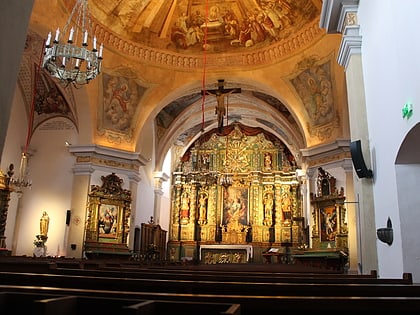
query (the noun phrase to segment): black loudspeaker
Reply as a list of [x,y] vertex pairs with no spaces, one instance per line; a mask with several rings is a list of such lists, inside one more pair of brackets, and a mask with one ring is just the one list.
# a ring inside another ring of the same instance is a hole
[[67,210],[66,215],[66,225],[69,225],[70,224],[71,214],[71,210]]
[[361,140],[357,140],[350,143],[350,148],[353,165],[356,172],[359,178],[372,178],[373,174],[372,170],[368,169],[366,166],[363,156],[361,146]]

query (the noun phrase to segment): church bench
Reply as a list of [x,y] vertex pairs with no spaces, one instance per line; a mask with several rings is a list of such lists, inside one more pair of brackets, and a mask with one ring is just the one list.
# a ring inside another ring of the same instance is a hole
[[182,301],[137,300],[131,299],[77,296],[73,295],[64,295],[48,294],[13,292],[0,292],[0,309],[2,314],[16,314],[49,315],[71,315],[75,314],[82,315],[90,315],[94,312],[103,315],[131,315],[140,314],[144,315],[181,313],[184,315],[194,314],[207,315],[218,315],[223,314],[240,315],[240,304],[218,303],[210,303]]
[[289,274],[262,272],[258,273],[246,272],[198,272],[194,271],[186,272],[178,272],[174,270],[146,270],[126,268],[116,268],[106,267],[101,269],[89,270],[84,270],[64,268],[58,268],[50,272],[55,274],[72,275],[85,275],[109,277],[121,277],[135,279],[188,280],[235,282],[236,281],[259,282],[277,283],[281,282],[296,283],[341,283],[392,284],[412,284],[412,277],[410,273],[404,273],[402,278],[378,278],[375,272],[364,275],[338,274]]
[[91,315],[93,311],[105,315],[114,315],[119,314],[124,306],[138,303],[142,300],[134,299],[115,298],[109,297],[95,297],[60,294],[60,290],[51,290],[51,293],[45,293],[45,290],[39,288],[35,291],[29,292],[24,292],[8,291],[0,293],[0,314],[11,314],[54,315],[58,314],[63,315],[72,314],[85,315]]
[[222,291],[226,294],[252,295],[257,292],[268,296],[277,295],[292,296],[290,295],[305,296],[317,295],[334,296],[420,296],[420,286],[409,284],[381,283],[347,283],[343,282],[325,283],[307,280],[306,282],[290,282],[286,280],[279,282],[274,282],[227,281],[158,279],[93,276],[86,274],[73,275],[0,272],[1,283],[12,285],[16,284],[29,285],[35,283],[39,285],[66,288],[76,288],[96,290],[102,290],[110,287],[123,291],[138,291],[193,294],[217,294]]
[[168,301],[148,300],[150,301],[140,302],[140,303],[123,307],[121,314],[126,315],[148,315],[173,314],[194,315],[192,314],[209,315],[224,314],[237,315],[241,314],[239,304],[217,303],[189,302],[185,301],[181,302],[172,301]]
[[[311,313],[328,310],[328,312],[365,312],[374,313],[379,312],[405,314],[417,314],[420,307],[420,297],[391,297],[371,296],[367,297],[359,296],[321,296],[317,295],[311,296],[271,296],[261,295],[257,293],[254,295],[197,294],[162,293],[144,292],[134,292],[107,290],[97,291],[79,289],[76,292],[69,289],[61,289],[57,292],[57,288],[36,286],[27,286],[23,287],[17,286],[10,288],[0,284],[0,290],[16,290],[15,294],[18,295],[24,292],[53,292],[55,293],[60,292],[63,296],[67,295],[89,296],[90,304],[85,304],[95,308],[95,300],[99,297],[108,300],[110,303],[114,302],[118,303],[118,299],[138,299],[137,303],[142,303],[141,300],[152,301],[172,301],[192,303],[203,303],[204,307],[208,303],[240,305],[240,315],[246,315],[264,313],[277,313],[290,314],[303,311]],[[113,311],[112,315],[123,314],[128,315],[123,310],[121,313]],[[85,315],[82,311],[79,315]],[[134,303],[125,306],[133,305],[137,305]],[[88,309],[92,312],[92,308]]]

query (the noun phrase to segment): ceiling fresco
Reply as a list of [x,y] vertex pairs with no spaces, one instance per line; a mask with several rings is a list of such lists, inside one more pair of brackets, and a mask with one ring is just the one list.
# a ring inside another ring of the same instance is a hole
[[198,53],[204,50],[210,53],[233,52],[247,50],[255,50],[271,44],[288,38],[302,29],[307,24],[317,19],[320,13],[320,1],[296,0],[212,0],[205,1],[199,0],[124,0],[120,1],[110,0],[90,0],[90,10],[93,16],[112,31],[122,37],[143,45],[183,53]]
[[[341,92],[336,89],[342,85],[342,74],[336,63],[336,46],[340,38],[330,40],[319,26],[319,21],[323,0],[88,0],[94,35],[104,46],[104,62],[100,79],[94,85],[98,84],[99,96],[91,95],[90,99],[95,101],[95,143],[134,151],[142,132],[149,122],[154,122],[158,165],[172,144],[188,146],[201,134],[219,124],[220,120],[214,109],[220,103],[216,95],[203,96],[202,91],[211,91],[218,80],[222,79],[227,82],[227,88],[241,89],[240,93],[224,96],[227,113],[224,122],[226,126],[235,122],[265,129],[278,137],[296,154],[300,149],[326,142],[341,136]],[[62,24],[63,20],[72,9],[75,0],[59,0],[58,13],[45,12],[45,0],[40,0],[35,5],[32,20],[34,29],[43,39],[47,30]],[[70,110],[66,115],[73,115],[72,121],[78,121],[71,92],[60,87],[59,91],[66,100]],[[38,60],[40,55],[37,48],[31,59]],[[49,105],[47,101],[39,104],[42,108]],[[47,88],[52,94],[53,88]]]

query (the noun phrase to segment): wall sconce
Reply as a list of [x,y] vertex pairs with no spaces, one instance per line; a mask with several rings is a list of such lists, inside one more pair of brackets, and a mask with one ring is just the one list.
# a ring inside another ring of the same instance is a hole
[[385,228],[381,228],[377,229],[377,236],[379,240],[390,245],[393,243],[393,232],[391,219],[388,217],[387,223],[387,227]]

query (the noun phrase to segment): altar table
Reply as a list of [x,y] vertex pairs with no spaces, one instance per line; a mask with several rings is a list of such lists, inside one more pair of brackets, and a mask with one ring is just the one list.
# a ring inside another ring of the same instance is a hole
[[253,248],[251,245],[223,244],[217,244],[213,245],[200,245],[199,258],[200,262],[207,264],[232,263],[246,263],[251,261],[253,257]]

